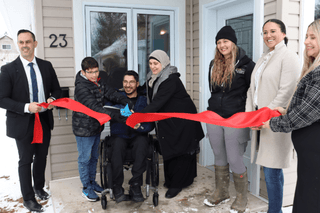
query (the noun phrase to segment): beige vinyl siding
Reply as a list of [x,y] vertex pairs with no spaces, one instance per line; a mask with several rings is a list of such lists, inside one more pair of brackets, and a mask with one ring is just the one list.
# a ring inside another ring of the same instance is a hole
[[186,64],[186,87],[187,91],[196,105],[197,109],[199,109],[199,0],[186,0]]
[[[282,20],[286,26],[287,35],[286,35],[289,40],[288,43],[288,48],[294,51],[299,55],[299,47],[300,15],[300,0],[264,0],[264,19],[265,21],[269,19],[274,18]],[[283,169],[284,179],[283,206],[293,205],[294,194],[297,176],[296,172],[297,164],[297,158],[293,152],[294,158],[290,168]],[[261,168],[260,191],[260,196],[267,198],[267,192],[265,180],[263,171]]]
[[[73,5],[72,0],[35,0],[35,4],[36,20],[41,20],[42,23],[37,23],[36,33],[38,37],[42,35],[42,37],[37,39],[40,43],[38,48],[39,56],[51,62],[57,74],[59,81],[61,87],[69,87],[70,98],[73,98],[74,90],[75,67],[74,54],[73,28],[72,5]],[[77,160],[78,155],[75,137],[72,131],[72,111],[63,109],[60,110],[61,120],[58,116],[58,110],[54,108],[54,120],[55,126],[53,131],[49,150],[47,166],[46,177],[47,181],[75,176],[79,175],[78,171]],[[66,34],[67,46],[63,48],[59,46],[55,48],[49,46],[53,42],[53,38],[50,38],[51,33],[57,35],[57,41],[53,44],[65,44],[61,37],[59,37],[59,34]],[[69,118],[66,121],[66,111]]]

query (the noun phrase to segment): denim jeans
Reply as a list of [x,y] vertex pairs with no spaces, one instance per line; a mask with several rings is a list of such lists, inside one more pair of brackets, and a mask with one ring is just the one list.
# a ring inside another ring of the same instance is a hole
[[78,168],[81,182],[85,188],[89,185],[90,181],[95,180],[96,174],[96,168],[99,155],[100,134],[97,135],[88,137],[82,137],[76,136],[77,145],[78,153]]
[[277,169],[265,167],[263,167],[265,178],[267,189],[269,203],[268,204],[268,213],[282,213],[281,207],[282,209],[283,195],[283,189],[284,181],[283,170],[281,169]]

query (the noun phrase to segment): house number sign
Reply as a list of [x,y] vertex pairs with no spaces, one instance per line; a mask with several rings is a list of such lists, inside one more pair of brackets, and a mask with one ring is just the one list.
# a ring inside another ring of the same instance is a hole
[[66,39],[66,34],[59,34],[59,38],[60,37],[62,37],[62,41],[64,42],[57,44],[56,42],[58,38],[58,36],[56,34],[52,34],[48,37],[51,39],[53,39],[52,43],[50,45],[51,48],[55,48],[59,46],[58,45],[63,48],[67,46],[68,43]]

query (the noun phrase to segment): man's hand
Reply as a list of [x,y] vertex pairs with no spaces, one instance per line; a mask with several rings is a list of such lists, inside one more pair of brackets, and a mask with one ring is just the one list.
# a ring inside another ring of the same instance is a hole
[[134,129],[138,129],[141,125],[141,123],[139,123],[135,125],[134,128]]
[[47,109],[51,109],[55,106],[49,104],[54,101],[52,98],[49,98],[48,97],[47,102],[49,105]]
[[33,113],[36,113],[41,111],[42,107],[37,105],[40,103],[34,102],[33,102],[29,104],[29,106],[28,110]]

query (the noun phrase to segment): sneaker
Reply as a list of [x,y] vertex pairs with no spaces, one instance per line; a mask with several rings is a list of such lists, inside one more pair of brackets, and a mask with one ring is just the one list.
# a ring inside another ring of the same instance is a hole
[[132,201],[137,202],[143,202],[144,200],[143,193],[142,195],[141,186],[137,183],[133,183],[135,184],[130,185],[129,195],[130,195]]
[[94,191],[98,194],[101,194],[104,189],[95,181],[90,181],[91,186]]
[[83,187],[82,196],[86,198],[88,200],[92,202],[100,201],[99,200],[99,198],[92,188],[90,184],[88,187]]

